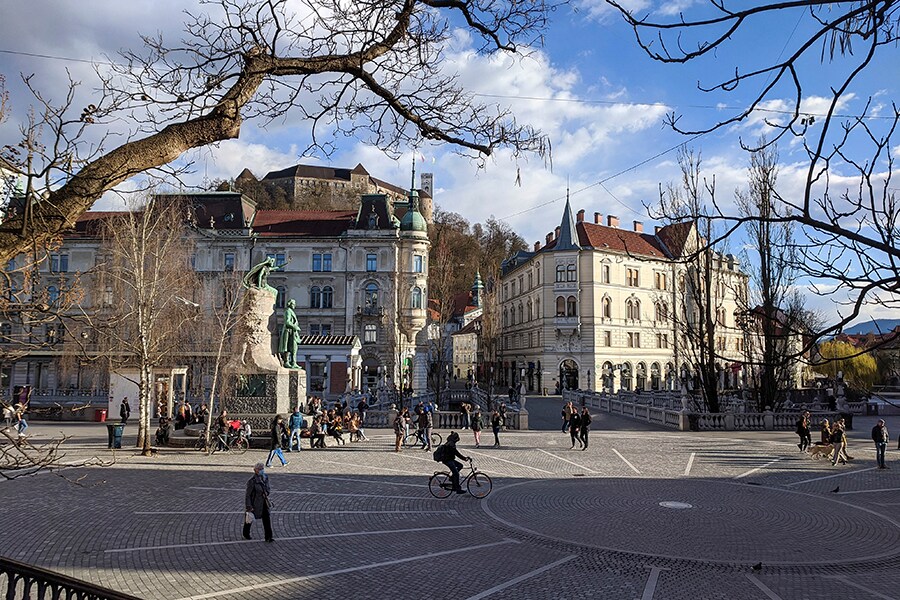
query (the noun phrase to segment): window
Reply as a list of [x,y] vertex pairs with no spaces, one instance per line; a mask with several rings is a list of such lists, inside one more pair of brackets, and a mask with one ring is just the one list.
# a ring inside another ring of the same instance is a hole
[[641,317],[640,316],[640,301],[636,299],[631,299],[626,302],[626,319],[632,320],[639,321]]
[[602,316],[605,318],[611,318],[611,299],[608,297],[604,297],[602,301]]
[[515,280],[511,282],[511,293],[513,297],[515,297],[517,292],[516,290],[517,290],[516,282]]
[[0,324],[0,343],[7,343],[11,341],[12,327],[10,323],[3,322],[5,323]]
[[640,333],[636,332],[627,332],[627,346],[630,348],[640,348]]
[[282,251],[281,253],[267,253],[265,258],[274,258],[277,269],[272,270],[279,271],[284,271],[284,266],[286,262],[285,255]]
[[577,279],[577,273],[575,265],[569,265],[567,268],[567,281],[571,282],[575,282]]
[[312,271],[317,272],[332,272],[332,255],[329,253],[320,254],[315,252],[312,256]]
[[379,289],[376,283],[369,283],[365,288],[365,307],[374,307],[378,306],[378,297]]
[[113,303],[113,290],[111,286],[107,286],[104,291],[103,302],[103,306],[111,306]]
[[310,289],[310,308],[321,308],[322,304],[322,294],[321,289],[317,286],[315,286]]
[[[286,286],[277,286],[276,289],[277,293],[276,298],[276,308],[283,309],[286,304]],[[225,305],[228,305],[227,298]]]
[[68,260],[69,258],[67,254],[51,254],[50,261],[50,271],[56,273],[68,272]]
[[524,322],[524,309],[522,304],[520,303],[518,306],[518,323],[521,323],[520,324]]
[[309,335],[313,336],[317,336],[320,335],[320,325],[318,324],[314,324],[310,323],[308,329]]
[[48,286],[48,301],[50,304],[54,304],[58,302],[59,298],[59,289],[55,286]]
[[719,308],[716,312],[717,316],[716,321],[717,325],[726,326],[726,310],[723,308]]
[[657,341],[657,348],[662,349],[666,349],[669,347],[668,340],[668,335],[663,333],[656,333]]
[[528,287],[529,289],[533,288],[534,285],[533,280],[533,273],[529,271],[528,276]]
[[364,326],[364,343],[377,343],[377,332],[376,325],[372,324],[368,324]]
[[326,336],[331,335],[331,324],[322,324],[321,327],[321,335]]
[[657,272],[655,275],[655,279],[656,289],[663,290],[667,290],[667,285],[666,274]]
[[566,270],[564,265],[558,265],[556,269],[556,282],[564,282],[566,275]]
[[602,283],[606,284],[610,284],[610,266],[604,264],[601,269]]
[[369,272],[373,272],[377,271],[377,254],[373,253],[366,254],[366,270]]
[[412,296],[411,300],[413,309],[422,309],[422,290],[418,287],[414,287],[412,291]]
[[329,286],[325,286],[322,290],[322,308],[333,308],[333,288]]
[[540,306],[540,300],[536,298],[535,303],[535,318],[538,319],[542,318],[542,316]]
[[568,317],[572,317],[577,316],[576,304],[576,300],[574,296],[571,296],[567,298],[566,304],[567,308],[566,313]]
[[606,347],[610,347],[612,346],[611,341],[611,331],[604,331],[602,337],[602,345]]
[[639,270],[635,268],[628,268],[626,272],[626,284],[631,287],[639,287]]
[[225,252],[224,255],[224,271],[229,272],[234,271],[235,265],[235,253],[231,252]]
[[565,298],[560,296],[556,300],[556,317],[564,317],[566,313]]
[[531,300],[529,299],[527,303],[527,320],[530,321],[534,319],[533,310],[533,305]]
[[422,255],[413,255],[413,273],[422,273],[424,270],[424,261]]
[[530,332],[528,334],[528,346],[529,348],[533,347],[533,334],[534,333]]
[[504,308],[503,315],[503,326],[507,328],[509,324],[508,319],[508,312]]
[[659,322],[667,321],[668,317],[668,308],[666,304],[662,302],[656,303],[655,312],[655,320]]

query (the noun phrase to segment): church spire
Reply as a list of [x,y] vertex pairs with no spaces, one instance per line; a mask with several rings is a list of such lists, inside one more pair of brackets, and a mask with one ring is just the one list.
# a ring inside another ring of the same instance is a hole
[[560,227],[560,233],[554,250],[577,250],[581,249],[578,239],[577,231],[569,200],[568,189],[567,185],[567,197]]

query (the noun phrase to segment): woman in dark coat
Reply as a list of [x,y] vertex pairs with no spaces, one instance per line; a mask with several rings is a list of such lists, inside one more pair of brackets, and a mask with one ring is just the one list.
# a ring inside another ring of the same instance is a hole
[[286,466],[287,462],[282,451],[282,436],[287,434],[282,415],[276,415],[272,423],[270,434],[270,451],[265,466],[270,468],[272,459],[277,456],[280,459],[282,466]]
[[[271,491],[267,474],[265,472],[263,463],[259,462],[254,466],[254,476],[247,482],[245,498],[245,510],[257,519],[262,519],[264,528],[265,542],[274,542],[270,516],[271,504],[269,498]],[[248,514],[244,520],[243,533],[244,539],[251,539],[250,532],[251,524]]]
[[582,450],[586,450],[588,446],[588,438],[592,419],[588,407],[583,407],[580,420],[580,440],[583,445]]
[[583,447],[583,443],[579,437],[580,433],[581,417],[576,410],[572,415],[569,422],[569,430],[572,443],[571,449],[575,449],[575,444],[578,443],[580,447]]

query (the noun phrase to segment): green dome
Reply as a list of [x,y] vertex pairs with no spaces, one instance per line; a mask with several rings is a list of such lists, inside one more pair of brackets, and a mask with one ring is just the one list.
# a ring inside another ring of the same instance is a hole
[[418,194],[416,190],[411,190],[409,198],[409,207],[407,211],[404,215],[400,223],[400,227],[401,231],[410,231],[427,232],[427,224],[419,209]]

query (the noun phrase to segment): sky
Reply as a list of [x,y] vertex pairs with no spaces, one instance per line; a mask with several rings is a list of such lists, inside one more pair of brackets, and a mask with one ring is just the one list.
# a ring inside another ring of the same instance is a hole
[[[567,193],[574,210],[618,216],[624,228],[639,220],[649,232],[656,223],[649,213],[659,200],[660,187],[679,180],[676,149],[686,143],[702,156],[705,176],[716,179],[717,200],[725,209],[732,207],[735,190],[746,188],[748,155],[740,146],[770,132],[765,120],[778,120],[795,105],[790,89],[774,89],[761,111],[743,121],[700,136],[686,136],[673,131],[663,119],[670,112],[679,113],[684,128],[705,128],[740,111],[768,80],[764,79],[728,92],[706,93],[697,88],[712,85],[734,73],[735,64],[745,69],[779,58],[813,25],[806,12],[785,13],[747,26],[724,48],[697,64],[665,65],[653,61],[635,44],[632,29],[601,0],[575,0],[554,12],[542,46],[525,56],[476,54],[471,37],[463,29],[455,30],[443,69],[455,75],[481,101],[511,107],[520,122],[529,123],[547,134],[553,147],[550,158],[512,156],[501,150],[481,164],[459,156],[446,146],[411,147],[399,160],[353,139],[339,138],[332,157],[299,155],[308,140],[308,129],[287,119],[264,128],[257,122],[244,123],[240,138],[192,153],[194,172],[184,179],[192,185],[235,177],[246,167],[258,176],[299,163],[352,167],[361,162],[372,176],[400,185],[409,186],[412,160],[417,156],[417,171],[434,173],[436,205],[445,210],[457,212],[473,223],[492,217],[506,221],[532,245],[558,225]],[[65,94],[67,73],[81,84],[78,99],[87,105],[98,85],[89,61],[101,61],[124,48],[139,49],[141,34],[160,34],[176,40],[183,35],[183,9],[199,10],[194,0],[144,2],[43,0],[5,4],[0,22],[0,68],[10,92],[11,117],[0,125],[0,143],[12,143],[32,101],[20,77],[33,74],[32,84],[57,101]],[[876,103],[890,103],[899,61],[885,61],[860,80],[858,89],[848,90],[841,107],[852,113],[873,97]],[[836,67],[804,60],[804,113],[821,116]],[[799,139],[779,145],[781,195],[799,195],[808,162]],[[670,18],[681,10],[704,11],[694,0],[655,3],[651,0],[630,0],[629,6],[655,18]],[[836,310],[833,299],[811,296],[808,304],[821,310]],[[107,194],[94,209],[120,208],[121,198]],[[728,250],[740,256],[746,247],[736,238]],[[871,306],[867,314],[891,317],[889,310]],[[129,181],[122,189],[134,188],[138,183]]]

